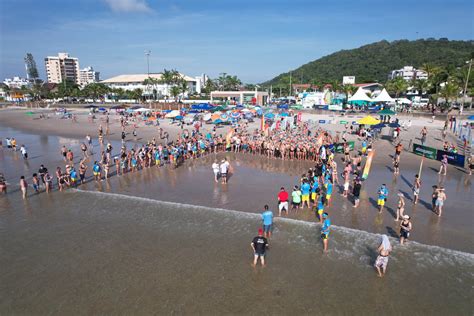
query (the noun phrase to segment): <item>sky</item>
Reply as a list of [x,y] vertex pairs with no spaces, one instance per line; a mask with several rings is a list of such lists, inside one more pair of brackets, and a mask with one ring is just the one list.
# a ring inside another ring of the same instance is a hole
[[67,51],[71,56],[79,58],[81,68],[92,66],[101,73],[101,80],[120,74],[147,73],[146,49],[151,51],[149,58],[150,72],[160,72],[164,69],[175,69],[187,75],[196,76],[204,73],[214,79],[221,73],[236,75],[245,83],[263,82],[306,63],[342,49],[350,49],[381,40],[389,40],[445,37],[454,40],[472,40],[474,36],[474,2],[470,0],[400,0],[396,1],[376,0],[345,1],[335,0],[233,0],[0,0],[0,79],[15,76],[26,77],[23,59],[28,52],[34,55],[41,78],[45,78],[44,57]]

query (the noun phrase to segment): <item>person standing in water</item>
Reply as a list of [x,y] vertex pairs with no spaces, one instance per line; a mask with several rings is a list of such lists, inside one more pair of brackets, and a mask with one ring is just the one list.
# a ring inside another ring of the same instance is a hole
[[230,165],[226,158],[224,158],[220,166],[220,170],[221,176],[223,180],[223,184],[227,184],[228,173],[230,168]]
[[285,191],[284,187],[281,187],[280,191],[278,195],[278,202],[279,216],[281,216],[282,211],[285,211],[287,214],[289,209],[288,202],[289,196],[288,192]]
[[24,176],[21,176],[20,179],[20,186],[22,193],[23,200],[24,198],[25,200],[27,196],[27,192],[28,184],[26,181]]
[[254,237],[251,244],[254,254],[253,266],[255,267],[257,264],[259,257],[262,266],[265,266],[265,254],[266,250],[268,247],[268,243],[267,239],[263,236],[263,229],[259,228],[258,232],[258,236]]
[[220,169],[220,167],[217,161],[216,159],[212,165],[212,169],[214,174],[214,178],[216,183],[218,182],[219,173]]
[[443,206],[447,196],[445,193],[445,191],[444,187],[441,187],[438,189],[437,196],[435,203],[436,208],[435,211],[439,217],[440,216],[442,215]]
[[272,233],[273,219],[273,212],[270,210],[268,205],[265,205],[264,207],[264,211],[261,216],[262,216],[263,225],[264,235],[265,238],[270,238]]
[[412,224],[410,221],[410,216],[406,215],[403,215],[403,219],[401,223],[400,230],[400,244],[403,245],[406,239],[407,240],[409,237],[410,233],[412,229]]
[[416,204],[418,203],[421,186],[421,181],[418,174],[416,174],[413,186],[413,192],[414,194],[413,203]]
[[379,209],[379,213],[381,213],[384,207],[388,194],[388,189],[387,189],[385,184],[383,184],[379,190],[378,193],[378,199],[377,203],[380,208]]
[[331,222],[330,220],[327,212],[325,212],[322,214],[323,222],[321,229],[321,238],[323,241],[323,251],[326,252],[327,252],[328,248],[328,241],[330,230]]
[[388,262],[389,255],[392,249],[390,242],[387,235],[382,235],[382,239],[380,244],[377,250],[378,254],[377,258],[375,262],[374,267],[376,268],[379,277],[383,277],[385,275]]
[[396,217],[395,221],[397,221],[401,218],[403,218],[404,214],[404,210],[405,202],[403,193],[399,192],[401,193],[398,193],[399,200],[398,203]]
[[446,154],[445,153],[442,157],[440,169],[438,173],[439,174],[441,175],[443,171],[443,175],[446,175],[447,171],[448,159]]

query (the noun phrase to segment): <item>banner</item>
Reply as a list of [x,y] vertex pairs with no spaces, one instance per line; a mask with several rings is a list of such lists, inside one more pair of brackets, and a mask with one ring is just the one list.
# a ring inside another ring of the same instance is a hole
[[342,104],[329,104],[328,106],[328,110],[332,110],[341,111],[342,109]]
[[362,178],[363,180],[367,179],[367,178],[369,174],[371,165],[375,151],[373,150],[369,152],[366,162],[363,172]]
[[343,125],[348,124],[348,121],[342,120],[338,122],[340,123],[338,124],[345,124]]
[[325,124],[326,122],[326,120],[319,120],[319,124]]
[[437,159],[437,150],[434,148],[429,147],[418,144],[413,143],[413,153],[417,154],[415,155],[425,156],[426,158],[433,159]]
[[442,150],[438,150],[437,153],[436,160],[442,161],[441,160],[443,159],[443,155],[447,155],[448,161],[449,164],[458,166],[464,168],[465,162],[465,156],[458,154]]
[[[343,153],[344,149],[344,143],[337,143],[335,147],[335,152],[338,153]],[[349,141],[348,144],[350,150],[354,150],[355,142],[353,141]]]

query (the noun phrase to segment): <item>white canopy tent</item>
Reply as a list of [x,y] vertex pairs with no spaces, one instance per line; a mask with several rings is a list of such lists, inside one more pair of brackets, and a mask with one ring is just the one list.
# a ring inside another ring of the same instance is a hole
[[364,90],[360,87],[353,96],[351,96],[348,100],[349,102],[354,101],[361,101],[372,102],[373,100],[368,96]]
[[395,102],[395,98],[394,100],[387,92],[385,88],[384,88],[379,95],[372,100],[374,102]]

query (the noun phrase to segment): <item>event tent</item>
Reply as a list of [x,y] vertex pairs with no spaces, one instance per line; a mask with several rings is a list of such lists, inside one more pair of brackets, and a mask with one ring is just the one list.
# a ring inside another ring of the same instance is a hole
[[358,101],[372,102],[373,100],[368,96],[364,90],[360,87],[353,96],[351,96],[348,100],[349,102]]
[[180,115],[180,111],[176,110],[174,110],[165,115],[165,118],[174,118]]
[[357,121],[358,124],[363,125],[375,125],[380,123],[380,120],[378,120],[369,115]]
[[391,98],[389,94],[387,92],[385,88],[384,88],[379,95],[372,100],[374,102],[395,102],[395,99]]

